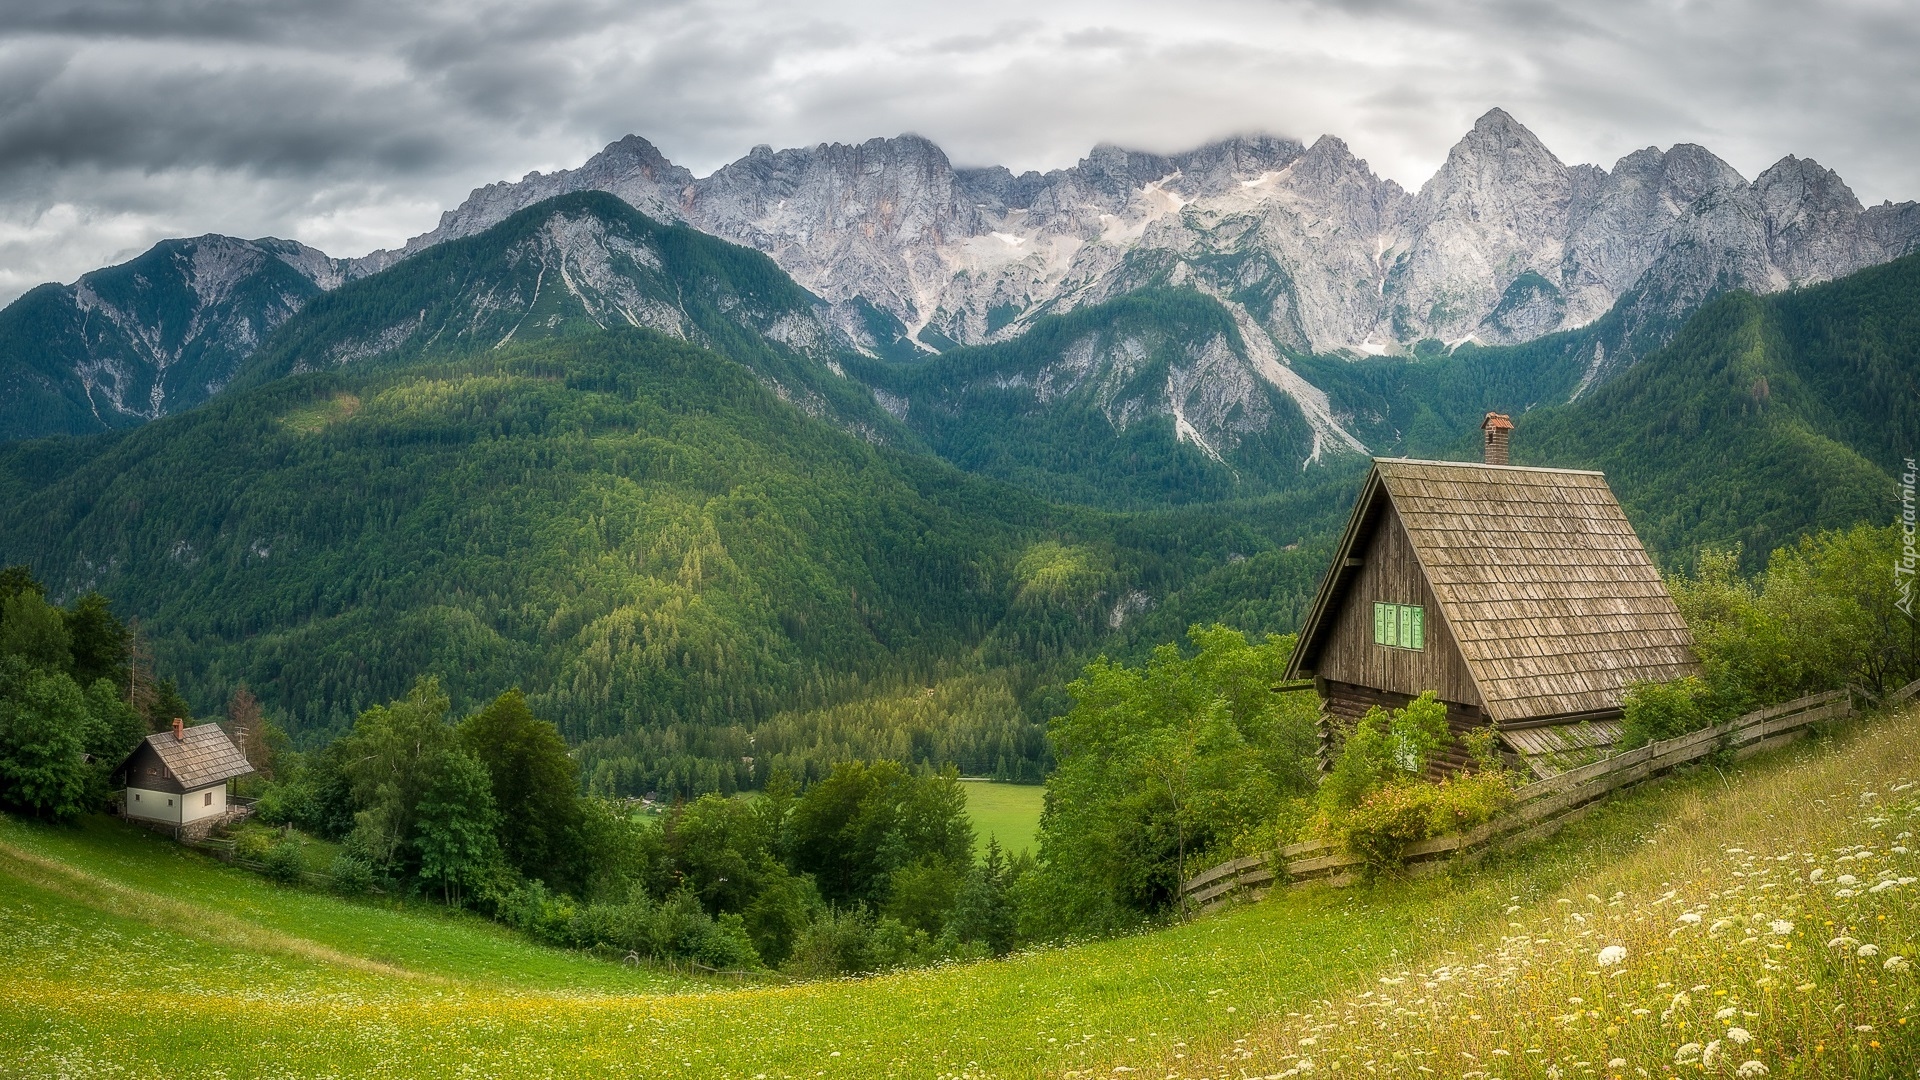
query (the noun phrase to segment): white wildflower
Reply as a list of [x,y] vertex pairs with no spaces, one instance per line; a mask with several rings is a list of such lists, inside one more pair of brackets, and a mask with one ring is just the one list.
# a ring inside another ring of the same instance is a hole
[[1710,926],[1708,931],[1710,935],[1716,935],[1730,928],[1734,925],[1732,920],[1723,918],[1717,920]]
[[1728,1029],[1725,1037],[1734,1044],[1745,1045],[1752,1041],[1753,1037],[1749,1031],[1742,1027],[1735,1026]]
[[1794,929],[1794,923],[1784,919],[1775,919],[1769,925],[1770,933],[1777,936],[1784,936],[1792,933]]
[[1714,1067],[1719,1057],[1722,1040],[1715,1039],[1707,1043],[1703,1050],[1700,1061],[1702,1067],[1710,1069]]
[[1909,971],[1912,965],[1904,955],[1895,955],[1888,958],[1883,965],[1883,969],[1887,972],[1897,974]]
[[1612,1069],[1624,1069],[1628,1063],[1626,1059],[1622,1058],[1612,1058],[1607,1063],[1607,1068]]
[[1702,916],[1694,912],[1685,912],[1678,917],[1679,922],[1690,925],[1699,924],[1702,920]]
[[1757,1080],[1757,1078],[1766,1077],[1770,1071],[1765,1064],[1757,1060],[1749,1060],[1738,1067],[1735,1072],[1735,1076],[1741,1080]]
[[1858,895],[1857,890],[1850,888],[1843,888],[1835,891],[1834,898],[1844,899],[1853,897]]
[[1816,882],[1823,880],[1825,876],[1825,870],[1821,868],[1815,868],[1809,875],[1809,881]]
[[1851,886],[1858,883],[1858,878],[1851,874],[1842,874],[1835,879],[1838,884],[1845,886]]
[[1624,962],[1627,957],[1627,951],[1623,945],[1608,945],[1600,951],[1596,959],[1597,964],[1602,967],[1613,966]]
[[1883,880],[1878,883],[1867,890],[1871,894],[1876,894],[1898,886],[1897,880]]
[[1870,1024],[1855,1025],[1854,1031],[1862,1033],[1869,1033],[1875,1030],[1874,1026]]
[[1856,939],[1842,935],[1832,939],[1827,943],[1827,947],[1831,949],[1851,949],[1856,947],[1860,944]]
[[1684,990],[1676,993],[1673,997],[1671,1002],[1671,1006],[1676,1009],[1688,1007],[1691,1003],[1691,996],[1689,992]]
[[1870,943],[1859,945],[1856,953],[1857,957],[1868,958],[1878,955],[1880,950],[1877,945]]
[[1674,1060],[1676,1064],[1690,1064],[1696,1062],[1703,1050],[1702,1044],[1695,1042],[1690,1042],[1681,1046],[1676,1053]]
[[1739,1011],[1736,1007],[1727,1007],[1719,1010],[1715,1015],[1714,1019],[1717,1021],[1722,1021],[1734,1018],[1738,1015]]

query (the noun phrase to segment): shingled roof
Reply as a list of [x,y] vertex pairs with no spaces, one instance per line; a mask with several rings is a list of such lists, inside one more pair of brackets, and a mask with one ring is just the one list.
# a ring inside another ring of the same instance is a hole
[[1699,672],[1686,624],[1601,473],[1589,471],[1377,458],[1301,636],[1288,677],[1312,665],[1317,636],[1330,629],[1341,577],[1382,497],[1391,501],[1492,720],[1501,723],[1618,709],[1624,689],[1636,681],[1672,679]]
[[148,736],[144,744],[153,751],[184,790],[191,791],[254,772],[243,753],[218,724],[206,723],[184,728],[177,739],[172,730]]

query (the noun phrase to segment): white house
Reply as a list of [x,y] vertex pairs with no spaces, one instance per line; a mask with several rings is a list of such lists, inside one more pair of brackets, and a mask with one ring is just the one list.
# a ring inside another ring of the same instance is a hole
[[209,723],[186,727],[176,718],[171,731],[148,736],[116,771],[126,783],[124,813],[130,819],[185,826],[221,817],[228,813],[227,781],[254,772],[241,751],[218,724]]

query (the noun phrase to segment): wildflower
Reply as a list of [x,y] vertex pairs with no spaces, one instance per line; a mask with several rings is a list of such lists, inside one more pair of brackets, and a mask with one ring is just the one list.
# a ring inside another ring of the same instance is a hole
[[1722,1044],[1722,1040],[1716,1039],[1706,1044],[1702,1052],[1700,1063],[1705,1068],[1713,1068],[1717,1062]]
[[1796,991],[1803,992],[1809,992],[1815,989],[1815,984],[1811,982],[1800,984],[1795,987]]
[[1856,1025],[1854,1031],[1863,1033],[1875,1031],[1874,1026],[1870,1024],[1862,1024],[1860,1025]]
[[1836,890],[1834,894],[1835,898],[1841,899],[1850,898],[1858,895],[1857,890],[1850,888],[1844,888]]
[[1717,920],[1710,926],[1708,931],[1710,935],[1716,935],[1732,927],[1733,923],[1731,919],[1722,918]]
[[1628,1063],[1626,1059],[1617,1057],[1607,1061],[1607,1068],[1612,1069],[1624,1069]]
[[1692,925],[1699,924],[1702,920],[1702,916],[1694,912],[1685,912],[1678,917],[1678,921],[1685,924]]
[[1600,951],[1595,962],[1602,967],[1613,966],[1624,962],[1627,956],[1627,951],[1623,945],[1608,945]]
[[1769,930],[1772,935],[1783,936],[1791,934],[1795,926],[1790,920],[1777,919],[1770,922]]
[[1674,1060],[1676,1064],[1692,1064],[1699,1058],[1703,1051],[1702,1045],[1696,1042],[1690,1042],[1681,1046],[1676,1053]]
[[1827,943],[1827,947],[1831,949],[1851,949],[1856,947],[1860,944],[1856,939],[1842,935],[1832,939]]
[[1671,1004],[1672,1008],[1678,1009],[1690,1006],[1691,1002],[1691,994],[1687,991],[1678,991],[1673,997]]
[[1891,888],[1897,887],[1899,881],[1890,879],[1881,881],[1867,890],[1868,892],[1875,894],[1885,891]]
[[1851,886],[1857,884],[1858,878],[1851,874],[1842,874],[1835,879],[1838,884],[1845,886]]
[[1884,970],[1890,973],[1905,973],[1911,969],[1911,963],[1904,955],[1895,955],[1888,958],[1883,965]]
[[1825,870],[1820,868],[1815,868],[1809,875],[1808,881],[1817,882],[1823,880],[1825,874]]
[[1739,1045],[1744,1045],[1750,1042],[1753,1037],[1749,1031],[1742,1027],[1735,1026],[1728,1029],[1726,1037],[1729,1041]]
[[1716,1012],[1714,1019],[1720,1021],[1731,1019],[1738,1015],[1739,1010],[1734,1007],[1726,1007]]
[[1867,943],[1859,946],[1856,952],[1857,957],[1868,958],[1879,954],[1878,946],[1871,943]]
[[1770,1071],[1766,1065],[1757,1060],[1749,1060],[1738,1067],[1735,1072],[1735,1076],[1741,1080],[1755,1080],[1768,1075]]

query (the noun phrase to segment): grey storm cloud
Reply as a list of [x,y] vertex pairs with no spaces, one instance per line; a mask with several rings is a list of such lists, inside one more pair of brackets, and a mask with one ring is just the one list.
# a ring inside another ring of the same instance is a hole
[[616,2],[612,0],[38,0],[0,0],[0,299],[134,254],[161,237],[209,232],[291,236],[343,256],[404,241],[481,183],[576,164],[622,134],[639,133],[700,174],[761,143],[788,146],[914,131],[939,142],[958,163],[1047,169],[1071,163],[1099,140],[1169,152],[1235,132],[1342,136],[1381,173],[1417,188],[1478,114],[1499,104],[1536,131],[1564,160],[1607,164],[1642,146],[1699,141],[1750,176],[1790,152],[1838,169],[1866,201],[1920,197],[1920,0],[1838,0],[1817,5],[1771,0],[1190,0],[1186,3],[981,1],[960,5],[897,0]]

